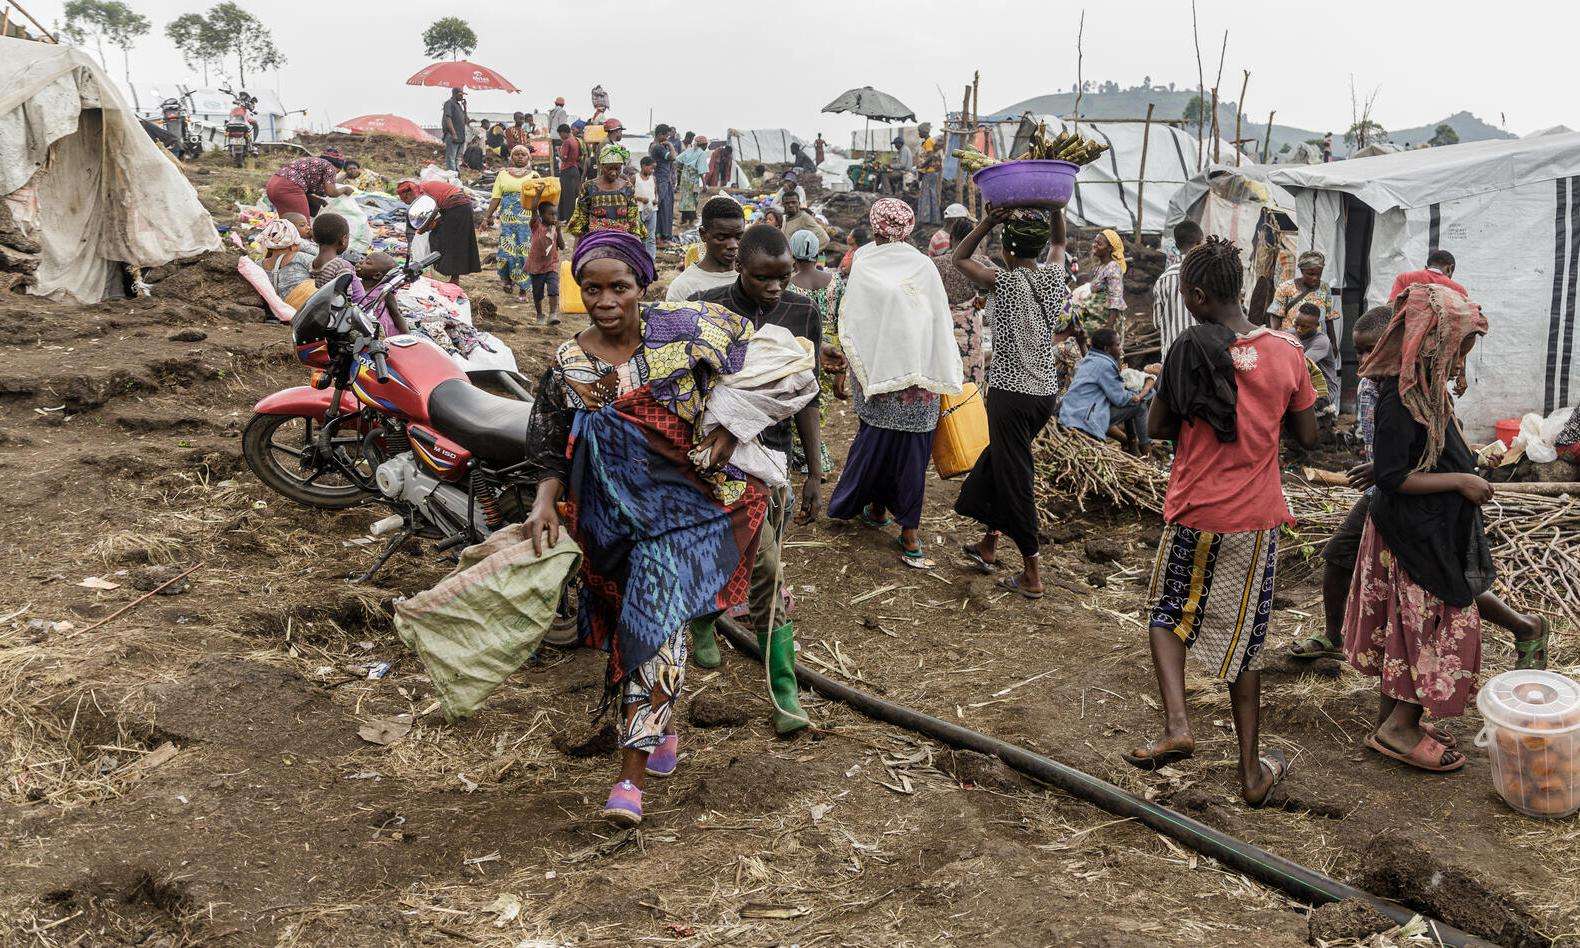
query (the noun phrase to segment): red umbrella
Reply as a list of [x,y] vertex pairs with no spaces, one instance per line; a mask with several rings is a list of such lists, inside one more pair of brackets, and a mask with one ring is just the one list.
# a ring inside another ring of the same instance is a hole
[[410,139],[426,143],[436,143],[440,141],[425,131],[412,120],[394,114],[374,114],[356,117],[340,123],[336,126],[352,133],[365,134],[383,134]]
[[450,87],[483,90],[497,90],[514,93],[521,91],[498,73],[487,67],[464,60],[432,63],[406,80],[408,85]]

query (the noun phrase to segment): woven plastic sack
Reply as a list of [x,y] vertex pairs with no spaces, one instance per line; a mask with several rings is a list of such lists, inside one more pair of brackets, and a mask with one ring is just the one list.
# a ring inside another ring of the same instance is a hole
[[565,581],[578,566],[582,555],[574,541],[563,531],[558,543],[538,557],[522,525],[514,523],[462,552],[459,567],[431,589],[396,604],[394,623],[401,640],[419,656],[431,679],[446,719],[452,722],[471,716],[504,680],[519,669],[535,652],[552,623]]
[[348,253],[360,255],[366,255],[371,248],[373,236],[366,209],[356,201],[355,196],[336,196],[327,202],[324,209],[342,216],[346,221],[350,230]]

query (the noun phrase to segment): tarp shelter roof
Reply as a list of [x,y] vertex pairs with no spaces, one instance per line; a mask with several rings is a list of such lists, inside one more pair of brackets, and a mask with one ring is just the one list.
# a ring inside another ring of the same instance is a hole
[[[1163,229],[1172,197],[1196,172],[1197,141],[1191,133],[1173,126],[1153,122],[1148,140],[1144,188],[1139,189],[1143,140],[1146,133],[1144,124],[1123,122],[1081,122],[1080,133],[1110,146],[1108,151],[1081,170],[1076,183],[1076,192],[1065,212],[1074,223],[1085,226],[1113,228],[1123,233],[1133,233],[1138,205],[1143,204],[1142,231],[1156,234]],[[997,155],[1011,155],[1020,120],[990,125]],[[1073,126],[1053,116],[1032,116],[1046,123],[1050,132]],[[1220,141],[1219,152],[1231,161],[1236,153],[1232,143]],[[1210,152],[1211,140],[1202,145]]]
[[1268,180],[1275,166],[1248,163],[1239,165],[1217,163],[1194,175],[1177,189],[1170,202],[1168,214],[1164,222],[1165,230],[1184,220],[1193,206],[1209,192],[1216,193],[1232,203],[1253,203],[1272,207],[1293,220],[1295,205],[1293,196],[1281,186]]
[[41,244],[32,293],[96,303],[119,286],[119,263],[152,267],[222,247],[212,221],[193,188],[165,152],[150,139],[132,110],[95,60],[79,48],[0,37],[0,197],[5,197],[18,226]]
[[1479,141],[1327,163],[1320,165],[1279,167],[1271,180],[1289,189],[1307,188],[1348,193],[1377,211],[1416,208],[1548,180],[1580,174],[1580,132],[1523,139]]
[[800,144],[804,149],[810,145],[785,128],[753,129],[728,129],[728,140],[734,150],[734,158],[739,162],[774,164],[785,164],[794,161],[789,149],[792,143]]

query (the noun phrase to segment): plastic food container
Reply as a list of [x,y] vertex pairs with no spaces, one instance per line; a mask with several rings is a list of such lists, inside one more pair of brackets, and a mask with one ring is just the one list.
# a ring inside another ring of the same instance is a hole
[[1063,160],[1025,159],[1004,162],[986,167],[974,173],[973,180],[985,201],[995,206],[1005,207],[1028,206],[1065,206],[1073,196],[1075,183],[1080,166]]
[[1532,817],[1563,818],[1580,811],[1580,684],[1562,675],[1546,671],[1518,670],[1496,675],[1481,690],[1477,702],[1486,723],[1474,742],[1489,749],[1495,788],[1509,806]]

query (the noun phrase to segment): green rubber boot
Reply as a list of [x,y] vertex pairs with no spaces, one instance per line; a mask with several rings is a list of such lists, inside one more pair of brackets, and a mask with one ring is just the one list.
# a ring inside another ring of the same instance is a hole
[[770,635],[758,632],[757,637],[759,646],[763,651],[771,698],[774,704],[773,724],[778,735],[788,735],[811,725],[811,721],[799,704],[797,683],[794,670],[795,650],[793,624],[785,623]]
[[722,663],[722,658],[717,641],[714,620],[708,619],[698,619],[691,622],[692,657],[698,667],[709,669],[718,668]]

